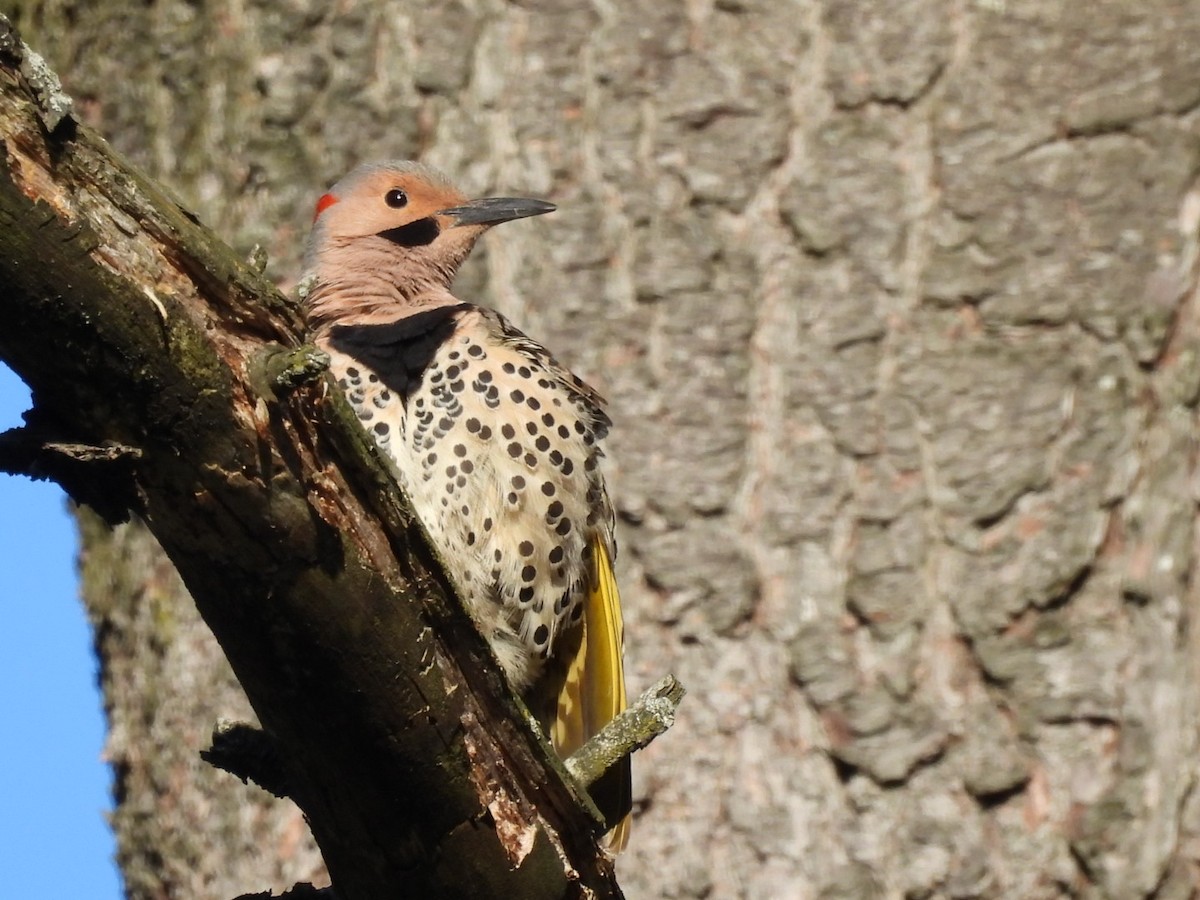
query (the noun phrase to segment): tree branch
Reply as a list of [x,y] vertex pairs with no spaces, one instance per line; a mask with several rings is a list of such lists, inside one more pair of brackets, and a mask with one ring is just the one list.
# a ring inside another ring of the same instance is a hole
[[648,689],[627,709],[610,722],[566,760],[566,769],[582,785],[591,786],[622,759],[643,748],[673,725],[675,713],[686,692],[681,682],[672,675],[667,675]]
[[[113,155],[106,143],[73,119],[44,63],[34,60],[0,17],[0,138],[7,162],[0,176],[0,355],[32,388],[36,414],[60,443],[137,449],[115,463],[73,459],[89,476],[63,485],[86,502],[138,510],[172,559],[229,659],[279,755],[282,779],[311,822],[341,900],[447,896],[544,898],[621,896],[611,865],[595,843],[603,825],[513,700],[486,646],[461,608],[373,445],[314,361],[273,370],[260,364],[271,345],[300,348],[303,328],[298,310],[153,183]],[[125,470],[120,480],[102,474],[114,464]]]

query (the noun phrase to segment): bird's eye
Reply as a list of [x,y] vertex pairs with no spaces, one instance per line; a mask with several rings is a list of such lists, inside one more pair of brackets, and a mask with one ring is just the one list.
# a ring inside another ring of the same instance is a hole
[[388,206],[394,208],[401,208],[407,205],[408,201],[408,197],[404,191],[397,188],[395,188],[388,191],[385,196],[385,201]]

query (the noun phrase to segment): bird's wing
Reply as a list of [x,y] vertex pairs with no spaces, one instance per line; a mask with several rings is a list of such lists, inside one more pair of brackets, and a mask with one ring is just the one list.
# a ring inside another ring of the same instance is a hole
[[[556,713],[551,728],[551,738],[557,752],[565,759],[626,708],[627,701],[623,668],[623,621],[619,594],[609,554],[604,541],[597,535],[593,544],[594,571],[591,585],[586,597],[580,645],[569,665],[558,698]],[[631,787],[630,759],[626,758],[591,787],[590,792],[610,822],[618,820],[606,837],[610,851],[619,852],[626,846],[630,827]]]
[[[561,757],[568,757],[627,707],[627,700],[623,666],[623,621],[620,598],[613,568],[615,553],[613,510],[601,481],[595,481],[590,499],[602,514],[591,540],[592,564],[582,623],[582,635],[576,653],[570,661],[556,698],[549,698],[554,705],[550,739]],[[569,396],[573,404],[587,419],[599,454],[599,443],[611,426],[601,395],[556,360],[542,345],[528,338],[499,314],[489,310],[483,313],[500,338],[553,378]],[[631,788],[631,760],[627,757],[590,788],[591,795],[612,826],[605,841],[613,853],[625,848],[630,830]]]
[[479,308],[479,312],[499,339],[528,359],[534,366],[552,376],[559,387],[563,389],[578,408],[586,412],[596,442],[600,442],[607,434],[612,422],[604,410],[605,400],[598,392],[564,366],[543,346],[530,338],[514,326],[502,315],[492,310]]

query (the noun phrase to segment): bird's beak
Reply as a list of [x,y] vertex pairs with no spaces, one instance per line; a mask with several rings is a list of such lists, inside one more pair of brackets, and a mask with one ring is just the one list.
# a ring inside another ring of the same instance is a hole
[[469,201],[459,206],[438,211],[436,215],[454,217],[454,225],[492,225],[516,219],[544,214],[556,210],[555,205],[541,200],[518,198],[487,198]]

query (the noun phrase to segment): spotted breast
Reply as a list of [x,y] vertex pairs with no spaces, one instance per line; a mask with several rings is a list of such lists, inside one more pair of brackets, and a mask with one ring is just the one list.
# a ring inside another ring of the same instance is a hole
[[404,486],[460,592],[516,689],[523,692],[538,680],[558,641],[582,615],[592,567],[593,541],[600,540],[612,557],[612,514],[598,469],[599,443],[610,423],[595,392],[496,312],[467,304],[439,308],[386,325],[334,326],[329,337],[335,373],[367,429],[395,461]]

